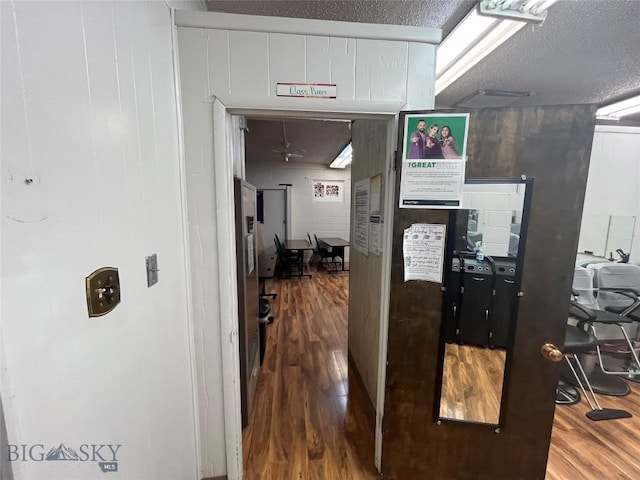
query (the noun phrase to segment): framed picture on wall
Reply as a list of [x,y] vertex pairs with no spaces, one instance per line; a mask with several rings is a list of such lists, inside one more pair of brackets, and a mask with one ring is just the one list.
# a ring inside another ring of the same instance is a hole
[[313,202],[344,202],[344,180],[312,180],[313,190]]

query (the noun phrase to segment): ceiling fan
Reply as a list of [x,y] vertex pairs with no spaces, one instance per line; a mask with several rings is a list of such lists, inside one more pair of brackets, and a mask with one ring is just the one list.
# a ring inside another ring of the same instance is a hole
[[291,159],[302,158],[305,150],[290,151],[291,144],[287,141],[285,123],[283,120],[282,125],[283,140],[281,144],[282,150],[271,150],[273,156],[279,156],[283,158],[286,163]]

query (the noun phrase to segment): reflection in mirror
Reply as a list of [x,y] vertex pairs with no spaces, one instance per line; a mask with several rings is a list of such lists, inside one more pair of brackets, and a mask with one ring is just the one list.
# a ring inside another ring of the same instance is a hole
[[487,423],[497,425],[499,420],[506,352],[505,348],[492,350],[470,345],[460,345],[454,343],[446,345],[439,418]]
[[440,419],[499,425],[506,360],[516,313],[520,278],[518,271],[522,263],[526,233],[525,193],[530,185],[530,181],[520,180],[496,182],[465,184],[463,200],[465,209],[454,211],[451,216],[447,249],[447,262],[449,268],[445,275],[445,289],[443,307],[443,356],[441,393],[437,410]]

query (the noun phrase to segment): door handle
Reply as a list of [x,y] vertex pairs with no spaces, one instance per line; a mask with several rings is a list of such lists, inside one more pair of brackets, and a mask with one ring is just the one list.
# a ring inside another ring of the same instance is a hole
[[550,343],[545,343],[541,348],[541,353],[543,357],[553,362],[559,362],[563,359],[563,354],[554,344]]

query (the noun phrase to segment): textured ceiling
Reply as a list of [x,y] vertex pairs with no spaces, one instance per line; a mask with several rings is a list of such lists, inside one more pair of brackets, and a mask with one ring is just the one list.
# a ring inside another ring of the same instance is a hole
[[425,0],[421,1],[403,0],[380,1],[360,0],[337,1],[333,0],[317,0],[313,1],[299,0],[207,0],[208,10],[220,12],[326,20],[382,24],[407,25],[442,29],[444,37],[466,14],[477,2],[473,0]]
[[599,1],[560,1],[550,7],[546,21],[540,26],[526,26],[514,36],[439,95],[437,99],[437,106],[453,105],[474,91],[488,89],[530,91],[535,95],[519,101],[513,105],[532,105],[586,103],[599,104],[640,91],[640,1],[603,0]]
[[[286,139],[290,144],[289,152],[304,150],[303,158],[291,158],[290,163],[322,164],[327,165],[332,162],[335,158],[351,140],[350,122],[301,119],[286,119],[285,124]],[[249,131],[245,136],[246,163],[269,161],[276,162],[284,162],[284,157],[270,150],[283,150],[283,121],[274,119],[269,120],[248,119],[247,124]]]

